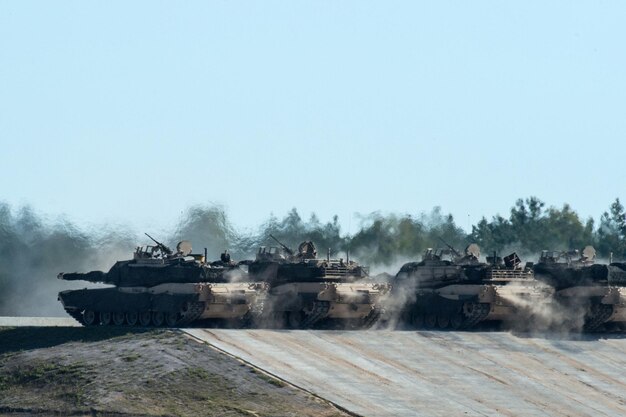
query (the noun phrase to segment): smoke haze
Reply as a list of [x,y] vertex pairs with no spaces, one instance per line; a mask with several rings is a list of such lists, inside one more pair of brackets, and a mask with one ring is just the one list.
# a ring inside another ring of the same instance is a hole
[[118,256],[127,257],[135,240],[121,232],[104,230],[90,234],[83,232],[67,221],[63,220],[50,224],[28,207],[22,207],[14,216],[7,204],[1,204],[0,209],[0,315],[22,315],[26,316],[57,315],[64,314],[56,295],[60,290],[85,287],[86,283],[60,281],[55,278],[59,272],[83,271],[103,268],[107,270]]

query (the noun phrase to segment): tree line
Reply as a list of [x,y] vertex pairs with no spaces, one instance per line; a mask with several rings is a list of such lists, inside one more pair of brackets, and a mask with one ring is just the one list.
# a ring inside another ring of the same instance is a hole
[[192,207],[181,221],[175,234],[176,238],[186,238],[213,249],[212,253],[222,248],[229,248],[236,258],[251,257],[259,245],[275,245],[270,234],[294,249],[301,240],[311,240],[317,244],[320,254],[325,254],[327,248],[332,248],[335,254],[348,253],[367,264],[389,265],[399,258],[409,258],[418,259],[425,249],[431,247],[443,247],[444,242],[460,250],[470,243],[477,243],[485,254],[495,252],[505,255],[513,251],[524,254],[534,262],[542,249],[563,250],[580,249],[587,245],[594,245],[600,258],[626,259],[626,214],[620,200],[616,199],[601,216],[597,228],[593,219],[583,219],[566,203],[561,208],[549,207],[535,196],[517,200],[507,217],[497,215],[488,220],[485,216],[467,233],[455,223],[453,216],[442,212],[441,208],[435,207],[430,213],[410,214],[388,214],[374,213],[360,216],[360,228],[353,236],[343,233],[337,215],[330,221],[322,223],[314,213],[307,221],[303,219],[295,208],[280,219],[272,215],[255,233],[237,233],[230,223],[223,209],[218,206],[208,207]]

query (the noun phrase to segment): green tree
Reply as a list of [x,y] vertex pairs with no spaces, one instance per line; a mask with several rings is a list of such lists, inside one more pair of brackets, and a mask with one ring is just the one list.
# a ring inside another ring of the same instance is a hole
[[509,221],[511,225],[513,235],[515,236],[521,247],[532,252],[536,252],[541,250],[545,244],[545,239],[547,232],[545,218],[543,215],[543,208],[545,204],[536,197],[531,197],[524,200],[520,199],[516,201],[515,206],[512,208]]
[[471,241],[461,228],[456,225],[452,215],[442,213],[441,207],[437,206],[428,214],[422,214],[420,221],[425,225],[426,233],[425,242],[428,247],[444,247],[443,241],[452,246],[458,251],[462,251]]
[[584,225],[577,212],[574,212],[568,204],[564,204],[562,209],[549,208],[544,223],[544,231],[542,238],[544,249],[550,248],[566,250],[571,249],[580,249],[587,245],[593,245],[595,239],[593,235],[593,219],[588,219]]
[[612,253],[616,259],[626,260],[626,214],[623,206],[618,197],[612,204],[608,212],[604,212],[600,221],[600,225],[597,233],[598,237],[598,248],[601,255],[607,257]]
[[358,257],[363,262],[370,264],[389,264],[393,261],[396,251],[396,242],[393,230],[394,218],[386,217],[378,213],[372,213],[367,218],[368,225],[362,225],[361,229],[351,239],[349,245],[350,251]]
[[313,241],[316,245],[321,256],[329,247],[335,254],[345,249],[345,240],[340,234],[341,230],[338,217],[334,216],[332,221],[325,224],[321,223],[316,215],[313,212],[308,222],[303,221],[296,208],[292,208],[281,221],[273,216],[261,226],[258,236],[249,240],[255,243],[255,246],[264,245],[269,245],[276,246],[278,243],[271,239],[270,234],[292,249],[295,250],[301,242],[308,240]]
[[[172,243],[182,240],[190,240],[196,252],[201,252],[202,248],[207,248],[209,259],[218,259],[220,254],[227,249],[233,249],[237,252],[235,245],[237,237],[233,227],[229,220],[224,208],[218,205],[207,206],[197,205],[189,208],[182,219],[180,220],[175,232],[171,239]],[[236,257],[240,253],[235,253]],[[154,237],[160,240],[157,236]]]
[[441,207],[435,207],[430,213],[421,215],[416,219],[409,215],[399,216],[395,214],[383,215],[376,212],[364,217],[361,224],[361,229],[350,240],[349,244],[353,251],[363,263],[386,265],[396,262],[398,257],[419,260],[424,250],[428,247],[443,247],[442,239],[460,251],[465,247],[469,240],[461,228],[455,224],[453,216],[441,212]]
[[471,239],[479,245],[484,253],[490,253],[494,251],[499,253],[516,240],[513,228],[510,222],[506,219],[498,215],[493,218],[491,222],[489,222],[483,217],[476,226],[472,226]]
[[521,252],[537,253],[543,249],[579,249],[596,241],[593,228],[594,224],[592,218],[583,222],[575,211],[567,203],[560,209],[551,207],[544,211],[545,203],[535,197],[524,199],[518,199],[511,210],[509,220],[497,215],[490,222],[483,218],[472,229],[472,239],[480,245],[484,252],[496,251],[501,252],[506,249],[514,249]]

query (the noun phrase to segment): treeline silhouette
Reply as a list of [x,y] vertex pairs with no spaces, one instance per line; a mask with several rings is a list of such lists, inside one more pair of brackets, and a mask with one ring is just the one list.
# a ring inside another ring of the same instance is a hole
[[[349,236],[335,215],[331,221],[323,222],[314,214],[305,221],[294,207],[282,219],[272,215],[254,231],[238,231],[222,206],[216,205],[190,207],[170,234],[156,237],[171,245],[182,239],[190,240],[199,253],[205,246],[211,258],[217,259],[224,249],[229,249],[234,259],[252,258],[258,246],[276,244],[269,238],[271,234],[293,249],[303,240],[314,240],[322,257],[330,247],[336,257],[345,257],[347,252],[364,264],[390,267],[402,259],[418,259],[426,248],[443,246],[441,239],[460,250],[472,242],[478,243],[485,253],[515,251],[526,256],[526,260],[535,261],[541,249],[578,249],[589,244],[594,245],[602,259],[626,260],[626,216],[623,205],[617,198],[601,216],[597,226],[592,219],[582,219],[567,203],[560,208],[548,207],[535,196],[516,201],[507,217],[498,215],[490,219],[482,218],[468,234],[456,224],[453,216],[436,207],[430,213],[408,214],[382,214],[377,212],[359,216],[359,229]],[[128,259],[136,245],[150,242],[140,232],[103,227],[95,231],[81,229],[66,218],[50,223],[28,206],[13,210],[7,203],[0,203],[0,315],[21,313],[36,307],[35,315],[61,311],[54,293],[69,286],[55,279],[58,272],[85,271],[95,269],[108,269],[116,259]]]
[[359,216],[360,224],[357,232],[349,236],[342,230],[337,215],[330,222],[322,223],[314,213],[307,221],[303,219],[295,208],[288,212],[282,219],[272,216],[260,226],[256,233],[238,233],[229,221],[223,208],[218,206],[206,207],[198,206],[190,208],[179,224],[173,240],[186,238],[216,254],[224,248],[230,248],[232,254],[239,259],[252,256],[259,245],[276,244],[269,238],[271,234],[293,249],[304,239],[315,241],[320,254],[324,254],[327,248],[332,248],[335,254],[349,252],[365,264],[391,265],[397,257],[417,259],[426,248],[443,246],[442,240],[460,250],[470,243],[478,243],[484,253],[514,251],[530,256],[534,261],[542,249],[566,250],[582,248],[587,245],[593,245],[601,258],[626,259],[626,216],[623,205],[617,198],[601,216],[599,225],[595,225],[593,219],[582,219],[567,203],[560,208],[548,207],[536,197],[517,200],[506,218],[498,214],[489,220],[484,217],[472,227],[472,231],[468,234],[456,224],[452,215],[443,213],[440,207],[435,207],[430,213],[410,214],[382,214],[377,212]]

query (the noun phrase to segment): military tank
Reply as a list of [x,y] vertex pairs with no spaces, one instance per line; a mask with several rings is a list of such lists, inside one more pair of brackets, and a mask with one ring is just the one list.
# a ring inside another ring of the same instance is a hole
[[426,249],[421,261],[407,263],[403,265],[392,281],[391,303],[396,305],[399,312],[399,324],[407,324],[417,328],[436,329],[469,329],[485,321],[494,321],[516,323],[523,322],[527,324],[535,319],[533,311],[538,305],[549,303],[553,290],[548,286],[534,279],[534,275],[530,265],[523,265],[516,252],[502,259],[495,255],[487,257],[487,262],[479,262],[480,248],[475,244],[468,245],[463,255],[448,244],[445,249]]
[[58,279],[73,281],[78,280],[111,285],[105,288],[89,288],[59,292],[58,298],[67,313],[82,324],[87,326],[100,325],[157,326],[179,327],[201,320],[220,320],[239,327],[248,323],[261,313],[266,286],[263,282],[247,282],[245,273],[230,258],[228,252],[223,253],[219,262],[206,262],[206,254],[192,254],[191,244],[186,241],[179,242],[176,252],[149,236],[156,244],[136,248],[132,260],[117,261],[108,272],[94,271],[83,273],[59,273]]
[[372,282],[367,279],[368,269],[348,259],[331,259],[329,250],[327,258],[317,258],[317,249],[312,241],[301,242],[296,252],[270,235],[280,246],[260,247],[254,261],[248,261],[248,272],[252,280],[259,282],[268,282],[269,288],[261,326],[293,328],[291,329],[318,327],[324,323],[353,328],[370,328],[382,314],[381,297],[389,291],[389,284]]
[[614,323],[624,328],[626,321],[626,263],[595,264],[596,252],[592,246],[586,246],[583,250],[557,251],[543,250],[538,261],[533,268],[537,279],[544,281],[555,288],[555,299],[566,312],[563,325],[571,329],[580,329],[588,331],[600,331],[605,324]]

